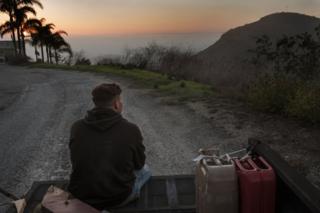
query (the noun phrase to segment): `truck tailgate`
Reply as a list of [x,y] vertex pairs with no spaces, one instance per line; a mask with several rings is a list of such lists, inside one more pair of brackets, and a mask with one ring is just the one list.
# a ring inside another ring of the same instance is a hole
[[[142,188],[141,196],[139,200],[130,204],[124,208],[112,210],[112,212],[117,212],[121,213],[130,212],[142,213],[154,212],[173,213],[177,212],[182,213],[195,213],[195,189],[194,176],[177,175],[179,176],[155,176]],[[69,182],[65,181],[45,181],[43,182],[35,182],[27,195],[27,207],[25,211],[27,213],[33,212],[34,208],[39,204],[50,185],[54,185],[65,190]]]

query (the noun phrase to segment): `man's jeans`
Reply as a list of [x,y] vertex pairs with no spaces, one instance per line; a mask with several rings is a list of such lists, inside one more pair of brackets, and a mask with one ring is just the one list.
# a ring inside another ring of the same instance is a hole
[[[148,165],[144,165],[144,167],[140,170],[134,172],[136,177],[136,179],[131,193],[126,200],[119,205],[113,208],[119,208],[124,206],[133,201],[137,200],[140,196],[140,192],[144,184],[150,179],[152,174],[150,170]],[[101,212],[103,213],[107,213],[108,211],[105,210]]]
[[135,183],[133,187],[132,192],[126,200],[118,206],[116,207],[122,207],[135,200],[139,198],[140,196],[140,192],[144,184],[150,179],[152,174],[148,165],[144,165],[144,166],[141,170],[135,171],[135,174],[136,178]]

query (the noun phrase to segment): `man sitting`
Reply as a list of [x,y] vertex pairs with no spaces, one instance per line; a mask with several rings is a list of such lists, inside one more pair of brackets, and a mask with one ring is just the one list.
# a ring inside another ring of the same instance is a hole
[[139,197],[140,190],[151,176],[151,172],[145,164],[145,148],[142,142],[143,138],[139,129],[135,124],[129,122],[120,115],[123,109],[120,95],[122,89],[116,84],[101,84],[92,91],[93,100],[95,107],[87,113],[86,117],[74,123],[71,129],[71,134],[69,147],[70,149],[72,168],[72,173],[70,178],[69,191],[77,198],[100,210],[123,206]]

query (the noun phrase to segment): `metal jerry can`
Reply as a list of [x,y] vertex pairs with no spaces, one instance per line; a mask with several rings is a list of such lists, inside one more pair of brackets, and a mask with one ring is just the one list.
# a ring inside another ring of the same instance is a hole
[[207,157],[200,160],[197,165],[196,174],[196,183],[197,213],[238,213],[238,187],[237,176],[234,163],[231,161],[224,160],[213,157]]
[[241,213],[274,213],[275,211],[276,180],[275,174],[271,166],[261,157],[250,157],[243,160],[235,160],[235,162],[239,179],[240,191],[240,207]]

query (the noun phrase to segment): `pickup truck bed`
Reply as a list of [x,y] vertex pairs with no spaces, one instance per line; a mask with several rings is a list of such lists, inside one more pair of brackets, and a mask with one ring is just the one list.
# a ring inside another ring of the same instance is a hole
[[[195,213],[195,191],[194,176],[155,176],[143,187],[140,199],[124,208],[114,210],[111,212],[122,213],[130,212],[143,213],[155,212],[168,213]],[[67,189],[68,181],[46,181],[44,182],[35,182],[26,197],[28,204],[27,208],[25,209],[25,213],[32,213],[34,209],[41,201],[49,186],[54,185],[63,189]]]
[[[320,191],[311,184],[305,177],[298,173],[292,168],[281,158],[279,154],[274,151],[268,146],[256,140],[249,140],[249,145],[252,149],[252,154],[257,154],[264,157],[275,170],[277,177],[276,210],[276,213],[320,213]],[[196,213],[195,194],[195,189],[194,176],[158,176],[151,179],[142,190],[141,199],[121,209],[117,209],[111,212],[118,212],[122,213],[126,212],[147,213],[157,212],[166,213]],[[27,213],[31,213],[36,205],[40,203],[49,186],[54,185],[65,189],[69,181],[48,181],[46,182],[35,182],[26,197],[28,205],[25,211]],[[6,213],[11,213],[15,212],[11,207]]]

